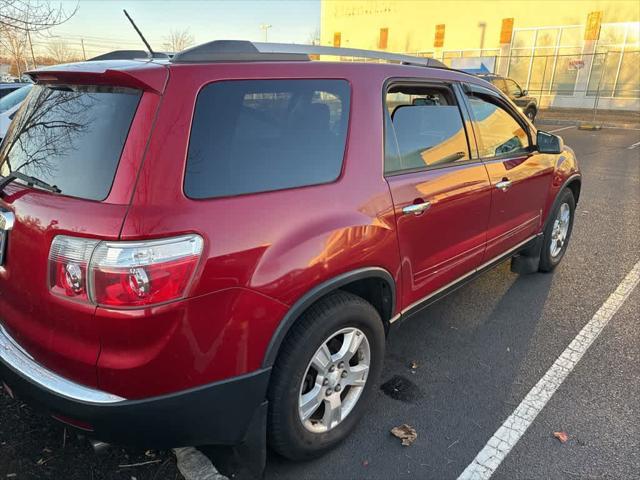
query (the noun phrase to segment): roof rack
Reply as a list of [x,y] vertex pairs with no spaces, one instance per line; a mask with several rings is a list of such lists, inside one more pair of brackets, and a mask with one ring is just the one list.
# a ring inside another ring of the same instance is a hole
[[310,55],[323,55],[364,58],[390,61],[408,65],[413,65],[440,68],[448,68],[444,63],[432,58],[426,58],[407,55],[360,49],[331,47],[325,46],[276,43],[269,43],[229,40],[217,40],[187,49],[174,55],[170,62],[175,63],[200,63],[235,61],[310,61]]
[[[149,53],[144,50],[116,50],[88,59],[88,61],[111,60],[145,59],[149,59]],[[159,52],[155,52],[152,58],[162,58],[166,59],[169,58],[169,55]]]

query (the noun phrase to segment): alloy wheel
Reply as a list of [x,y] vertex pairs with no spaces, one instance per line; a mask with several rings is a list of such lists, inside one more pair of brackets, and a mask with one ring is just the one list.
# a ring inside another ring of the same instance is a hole
[[569,228],[571,213],[570,207],[567,203],[563,203],[559,208],[558,213],[554,222],[551,234],[550,253],[552,258],[558,257],[562,251],[567,239]]
[[354,408],[362,394],[368,378],[371,361],[371,349],[366,335],[357,328],[350,327],[342,329],[328,337],[316,351],[307,367],[300,389],[298,407],[300,419],[306,429],[316,434],[331,430],[341,423]]

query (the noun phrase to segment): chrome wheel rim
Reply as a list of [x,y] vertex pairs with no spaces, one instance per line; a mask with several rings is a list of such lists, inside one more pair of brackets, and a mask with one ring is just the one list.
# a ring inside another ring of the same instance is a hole
[[369,373],[371,358],[370,344],[365,334],[359,329],[351,327],[342,329],[326,339],[316,351],[308,365],[299,390],[298,412],[300,420],[306,429],[315,433],[327,432],[341,423],[354,408],[363,392]]
[[550,253],[553,258],[555,258],[559,256],[566,242],[569,229],[570,219],[570,208],[567,203],[563,203],[559,208],[558,213],[554,222],[551,234]]

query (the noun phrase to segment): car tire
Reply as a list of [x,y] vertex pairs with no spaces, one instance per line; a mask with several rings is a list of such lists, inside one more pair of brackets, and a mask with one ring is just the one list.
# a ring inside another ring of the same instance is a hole
[[[349,435],[363,415],[378,382],[383,363],[385,348],[385,330],[379,314],[373,306],[360,297],[343,291],[337,291],[322,299],[308,309],[287,334],[273,369],[268,396],[269,401],[268,434],[270,447],[285,458],[298,461],[317,457],[336,446]],[[355,352],[342,355],[347,347]]]
[[553,271],[562,259],[566,251],[570,239],[574,221],[576,203],[572,192],[569,188],[565,188],[559,195],[558,199],[550,215],[544,231],[543,243],[540,258],[539,270],[542,272],[549,272]]
[[532,124],[533,123],[535,122],[535,118],[537,113],[536,109],[531,107],[532,108],[528,108],[525,112],[525,114]]

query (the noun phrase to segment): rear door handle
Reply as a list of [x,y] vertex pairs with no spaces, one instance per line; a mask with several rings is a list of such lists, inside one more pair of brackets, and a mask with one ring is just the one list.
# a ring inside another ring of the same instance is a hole
[[512,183],[509,179],[505,178],[503,178],[503,180],[497,183],[496,183],[495,187],[503,191],[507,191],[512,185]]
[[403,208],[402,211],[405,215],[409,214],[413,214],[417,216],[420,215],[430,208],[431,205],[429,201],[424,201],[424,202],[416,204],[409,205]]

